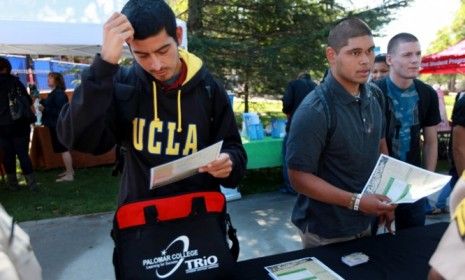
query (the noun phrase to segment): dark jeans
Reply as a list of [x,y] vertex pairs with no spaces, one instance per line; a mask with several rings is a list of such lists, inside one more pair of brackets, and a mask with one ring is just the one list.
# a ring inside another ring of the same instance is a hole
[[30,175],[33,171],[32,164],[31,160],[29,156],[29,143],[30,139],[28,134],[24,136],[5,136],[0,138],[0,144],[4,151],[4,164],[5,170],[7,174],[16,174],[16,156],[17,154],[20,163],[21,169],[24,175]]
[[441,191],[438,197],[437,203],[436,204],[436,208],[443,209],[447,207],[447,199],[452,191],[459,178],[455,167],[452,167],[449,171],[449,175],[451,175],[452,176],[450,181]]
[[399,204],[395,210],[395,225],[396,231],[413,227],[424,226],[426,218],[425,211],[425,206],[428,198],[423,198],[412,204]]

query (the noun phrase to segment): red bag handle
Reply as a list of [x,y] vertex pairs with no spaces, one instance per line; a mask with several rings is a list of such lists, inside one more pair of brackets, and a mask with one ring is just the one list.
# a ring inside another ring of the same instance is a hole
[[225,207],[225,198],[223,194],[219,192],[198,192],[162,198],[158,198],[125,204],[119,207],[115,215],[116,222],[119,229],[123,229],[131,227],[143,225],[147,223],[145,219],[144,208],[151,206],[155,206],[157,214],[157,221],[167,221],[175,219],[184,218],[190,215],[192,210],[192,202],[194,198],[203,198],[205,202],[206,212],[209,213],[220,213],[224,211]]

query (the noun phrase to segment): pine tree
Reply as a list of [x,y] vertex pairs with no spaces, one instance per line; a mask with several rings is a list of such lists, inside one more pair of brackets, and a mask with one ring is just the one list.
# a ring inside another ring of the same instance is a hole
[[356,16],[365,20],[373,30],[377,30],[384,24],[391,20],[390,15],[394,10],[407,5],[409,1],[387,0],[382,6],[365,10],[348,10],[333,0],[325,0],[321,1],[307,0],[190,0],[188,6],[188,14],[189,50],[201,57],[207,65],[209,69],[225,82],[227,87],[242,85],[241,90],[246,100],[246,111],[248,111],[247,100],[251,93],[258,95],[268,94],[272,95],[281,94],[288,81],[295,78],[300,71],[306,70],[316,77],[321,77],[327,66],[324,53],[326,38],[330,28],[338,20],[347,16]]

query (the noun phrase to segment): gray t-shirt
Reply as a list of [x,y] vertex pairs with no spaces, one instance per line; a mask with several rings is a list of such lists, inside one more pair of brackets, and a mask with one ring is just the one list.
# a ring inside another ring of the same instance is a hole
[[[352,97],[329,73],[324,82],[330,94],[330,101],[333,105],[336,122],[336,127],[327,147],[325,147],[328,127],[325,110],[319,96],[315,94],[308,95],[303,101],[294,115],[287,144],[287,154],[286,159],[289,169],[311,173],[325,180],[331,184],[346,191],[360,193],[368,179],[374,167],[379,156],[379,140],[384,137],[384,115],[381,107],[383,103],[374,96],[372,92],[374,88],[363,85],[359,98]],[[358,211],[350,210],[344,207],[327,204],[299,194],[292,215],[292,222],[304,232],[308,231],[325,238],[343,237],[357,234],[367,229],[372,218]]]

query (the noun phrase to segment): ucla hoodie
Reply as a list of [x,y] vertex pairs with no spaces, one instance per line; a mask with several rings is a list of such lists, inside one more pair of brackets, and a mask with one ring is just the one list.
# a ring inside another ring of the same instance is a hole
[[[199,58],[183,50],[178,51],[187,68],[186,79],[180,87],[165,92],[159,82],[154,79],[136,63],[129,67],[123,67],[105,62],[98,53],[91,66],[83,72],[81,85],[76,89],[71,103],[66,105],[62,111],[58,120],[57,129],[60,140],[71,149],[94,154],[103,154],[118,144],[126,148],[125,159],[119,196],[119,204],[154,197],[203,190],[219,190],[219,185],[235,187],[244,174],[247,158],[238,131],[234,116],[225,90],[212,77]],[[223,146],[221,152],[228,153],[233,163],[233,169],[229,177],[218,179],[207,173],[200,173],[180,181],[149,191],[150,168],[175,160],[200,150],[223,139]]]

